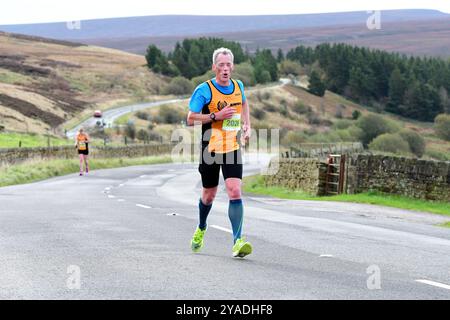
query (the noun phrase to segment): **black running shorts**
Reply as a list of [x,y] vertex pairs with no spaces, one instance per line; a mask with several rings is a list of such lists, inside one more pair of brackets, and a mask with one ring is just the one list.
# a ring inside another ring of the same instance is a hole
[[86,149],[82,150],[79,150],[78,148],[78,154],[88,155],[89,154],[89,150],[87,145],[86,144]]
[[204,188],[212,188],[218,186],[220,169],[221,167],[224,180],[228,178],[237,178],[242,179],[242,174],[243,170],[241,150],[240,149],[230,152],[222,154],[223,153],[208,152],[207,147],[202,147],[203,151],[200,156],[199,172],[201,173],[202,184]]

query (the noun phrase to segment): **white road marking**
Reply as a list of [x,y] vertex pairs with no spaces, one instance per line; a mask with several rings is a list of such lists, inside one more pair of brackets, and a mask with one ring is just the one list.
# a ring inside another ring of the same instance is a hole
[[177,213],[169,213],[166,215],[171,216],[179,216],[179,214]]
[[108,198],[115,198],[115,196],[113,195],[108,195]]
[[329,254],[323,254],[318,257],[335,257],[333,255]]
[[110,190],[112,188],[109,187],[107,187],[103,190]]
[[123,187],[125,185],[123,184],[119,184],[119,187]]
[[231,233],[233,232],[229,229],[225,228],[215,225],[211,225],[211,227],[216,229],[224,231],[230,233]]
[[141,207],[146,209],[150,209],[152,207],[140,204],[136,204],[136,206]]
[[118,199],[117,201],[120,202],[124,202],[126,200],[122,199]]
[[141,175],[140,178],[145,178],[147,176],[145,175]]
[[420,279],[414,281],[422,283],[437,287],[445,289],[450,290],[450,285],[440,283],[428,280],[424,280]]

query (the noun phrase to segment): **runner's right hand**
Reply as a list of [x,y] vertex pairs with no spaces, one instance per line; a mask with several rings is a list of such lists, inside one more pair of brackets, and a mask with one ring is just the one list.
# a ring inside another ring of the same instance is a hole
[[219,111],[220,112],[215,113],[216,117],[216,120],[222,120],[231,118],[236,111],[236,108],[234,107],[226,106],[226,107]]

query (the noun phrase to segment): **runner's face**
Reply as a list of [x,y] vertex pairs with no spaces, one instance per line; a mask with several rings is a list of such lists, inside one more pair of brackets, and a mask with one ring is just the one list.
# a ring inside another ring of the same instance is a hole
[[231,77],[231,73],[233,70],[233,64],[231,60],[231,56],[230,55],[226,55],[221,53],[217,57],[216,64],[213,64],[213,71],[215,72],[216,76],[216,81],[221,85],[229,85],[229,81]]

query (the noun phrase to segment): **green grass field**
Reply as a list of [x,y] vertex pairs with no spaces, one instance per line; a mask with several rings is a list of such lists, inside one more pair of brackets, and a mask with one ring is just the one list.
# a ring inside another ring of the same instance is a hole
[[51,146],[74,145],[71,140],[50,136],[49,139],[46,135],[30,134],[17,133],[9,132],[4,133],[0,133],[0,148],[18,148],[21,141],[21,147],[47,147],[49,141]]
[[[344,194],[336,196],[314,196],[306,193],[300,190],[292,190],[281,187],[266,187],[264,184],[264,177],[259,175],[246,177],[243,180],[243,191],[247,193],[272,196],[278,198],[298,200],[332,201],[345,202],[361,203],[379,205],[417,211],[426,212],[450,216],[450,204],[445,202],[434,202],[410,198],[397,195],[385,194],[377,192],[372,192],[356,194]],[[450,223],[446,225],[450,227]]]
[[[53,177],[76,173],[79,171],[79,163],[78,159],[68,160],[58,159],[44,162],[32,160],[23,164],[3,167],[0,172],[0,187],[11,185],[22,184],[29,183],[46,179]],[[109,159],[90,159],[89,162],[90,170],[113,168],[138,165],[147,165],[173,162],[169,154],[162,156],[157,156],[137,158]]]
[[[74,146],[74,141],[70,139],[65,139],[57,137],[50,137],[50,142],[47,137],[43,135],[32,134],[12,133],[0,133],[0,148],[19,148],[19,142],[21,141],[21,148],[48,147],[49,142],[51,147],[58,146]],[[91,137],[90,146],[104,146],[104,141],[100,138]],[[125,145],[123,141],[109,141],[107,145],[110,146],[123,146]]]

